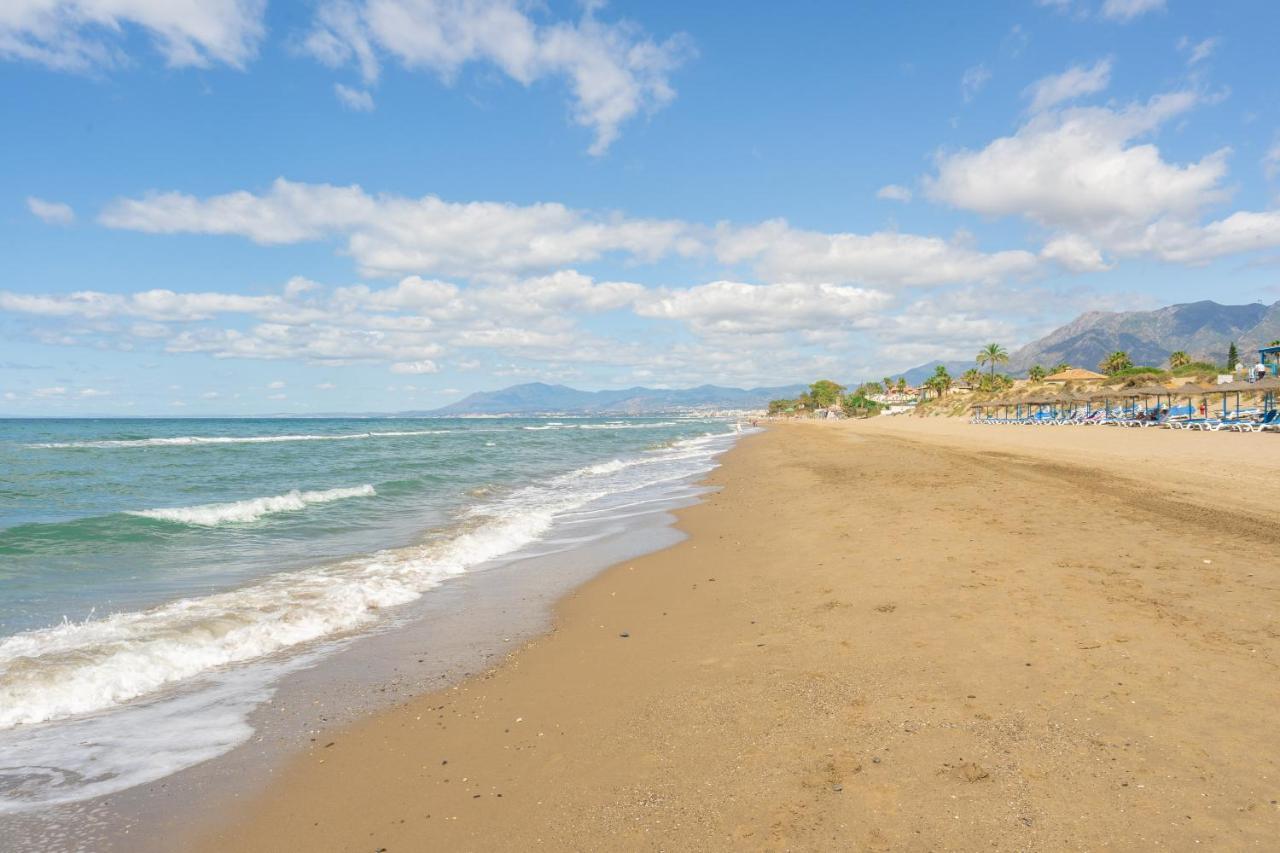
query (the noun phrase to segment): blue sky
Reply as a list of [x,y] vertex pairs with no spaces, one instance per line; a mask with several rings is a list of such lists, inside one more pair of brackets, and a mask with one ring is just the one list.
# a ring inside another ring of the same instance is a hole
[[11,0],[0,13],[0,253],[0,414],[174,414],[424,410],[472,391],[539,379],[587,388],[713,383],[751,385],[877,377],[937,358],[964,358],[992,339],[1013,348],[1086,310],[1117,310],[1209,298],[1232,303],[1280,300],[1280,75],[1271,35],[1280,30],[1280,8],[1265,2],[1200,3],[1189,0],[1008,0],[971,14],[958,4],[521,3],[510,0],[318,0]]

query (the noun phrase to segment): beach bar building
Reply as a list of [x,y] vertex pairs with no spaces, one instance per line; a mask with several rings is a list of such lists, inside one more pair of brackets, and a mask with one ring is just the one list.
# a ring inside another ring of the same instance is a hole
[[1280,345],[1262,347],[1259,350],[1259,363],[1266,366],[1268,373],[1272,376],[1280,375]]

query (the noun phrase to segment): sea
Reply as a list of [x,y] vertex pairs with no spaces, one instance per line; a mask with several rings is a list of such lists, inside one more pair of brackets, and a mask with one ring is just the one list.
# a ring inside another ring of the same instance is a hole
[[[476,597],[444,595],[459,580],[505,566],[498,583],[531,586],[566,552],[697,493],[697,483],[743,431],[731,420],[695,417],[627,418],[447,419],[344,418],[0,420],[0,819],[114,794],[215,759],[254,737],[254,711],[270,700],[280,679],[407,618],[463,620]],[[414,608],[437,595],[447,609]]]

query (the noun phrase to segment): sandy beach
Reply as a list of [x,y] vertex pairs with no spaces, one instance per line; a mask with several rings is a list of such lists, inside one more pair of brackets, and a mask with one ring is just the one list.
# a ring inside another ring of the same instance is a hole
[[951,419],[879,419],[777,426],[743,440],[708,480],[718,491],[678,514],[685,542],[607,570],[559,604],[555,629],[482,675],[341,729],[321,733],[261,797],[213,820],[194,843],[201,850],[858,850],[1271,849],[1280,833],[1280,747],[1272,728],[1280,690],[1280,531],[1270,514],[1280,494],[1280,445],[1275,437],[1084,428],[982,428]]

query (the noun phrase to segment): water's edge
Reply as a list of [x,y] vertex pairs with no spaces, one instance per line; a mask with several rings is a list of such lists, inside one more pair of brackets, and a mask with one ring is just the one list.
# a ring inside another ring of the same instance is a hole
[[253,737],[229,752],[159,780],[93,799],[27,814],[0,817],[0,848],[13,851],[76,849],[111,850],[174,849],[175,844],[225,819],[269,782],[275,769],[325,733],[414,697],[445,688],[499,663],[506,655],[549,630],[557,601],[618,562],[671,546],[685,537],[675,528],[671,511],[694,503],[708,490],[690,479],[639,512],[603,517],[579,542],[563,541],[553,549],[543,540],[522,549],[490,566],[449,579],[429,594],[402,608],[386,625],[307,660],[266,689],[270,696],[248,716]]

